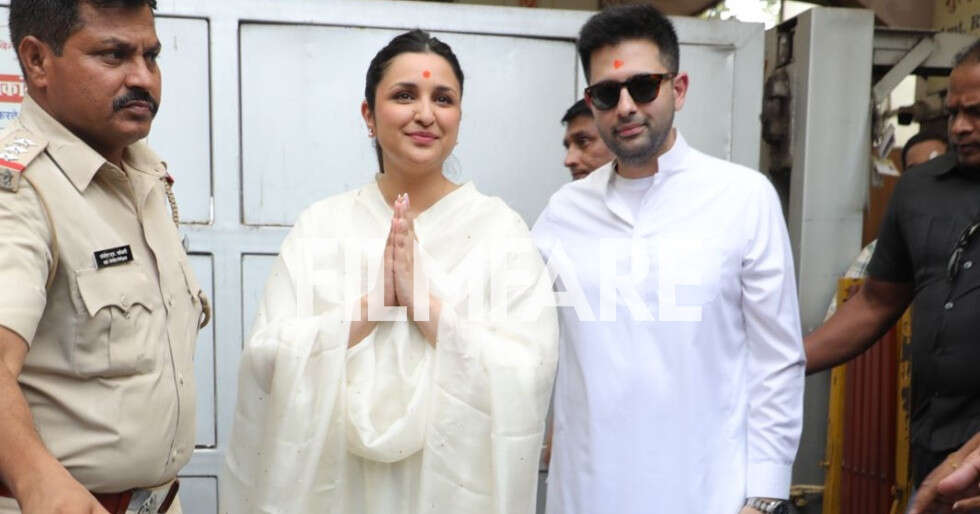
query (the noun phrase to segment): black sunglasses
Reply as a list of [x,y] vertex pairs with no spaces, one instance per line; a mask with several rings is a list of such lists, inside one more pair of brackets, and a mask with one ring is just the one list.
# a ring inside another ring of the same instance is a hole
[[961,266],[962,255],[972,239],[980,227],[980,222],[970,225],[962,232],[950,255],[947,265],[947,277],[949,281],[953,281],[959,273]]
[[663,81],[672,79],[676,73],[654,73],[652,74],[639,74],[631,77],[625,81],[621,82],[611,80],[599,82],[590,86],[585,89],[585,96],[588,101],[599,110],[608,110],[614,108],[619,102],[621,89],[625,87],[635,102],[640,103],[647,103],[656,99]]

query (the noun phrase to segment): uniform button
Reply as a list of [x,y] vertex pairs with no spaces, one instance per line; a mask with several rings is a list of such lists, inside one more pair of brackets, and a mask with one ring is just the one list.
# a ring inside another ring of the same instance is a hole
[[972,261],[969,261],[969,260],[963,263],[963,269],[968,269],[972,268]]
[[954,304],[953,302],[947,302],[946,304],[945,302],[944,309],[946,310],[950,310],[953,308]]
[[182,374],[178,375],[178,380],[180,385],[183,385],[184,383],[184,379]]
[[170,294],[167,298],[167,305],[171,307],[173,306],[174,300],[173,296],[171,295]]

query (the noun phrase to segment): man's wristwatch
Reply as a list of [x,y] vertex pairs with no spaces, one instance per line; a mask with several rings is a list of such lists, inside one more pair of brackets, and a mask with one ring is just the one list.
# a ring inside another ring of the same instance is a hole
[[766,514],[790,514],[788,502],[784,500],[771,499],[755,497],[746,498],[745,506],[755,509]]

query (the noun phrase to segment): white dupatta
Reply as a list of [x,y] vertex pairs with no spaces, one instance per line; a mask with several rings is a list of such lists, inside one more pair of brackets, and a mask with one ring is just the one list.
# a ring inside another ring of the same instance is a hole
[[551,282],[523,221],[499,199],[483,196],[469,183],[446,196],[414,220],[420,248],[415,252],[443,305],[436,348],[426,342],[415,326],[405,321],[382,321],[366,339],[348,351],[349,318],[359,298],[373,287],[392,213],[374,182],[361,189],[323,200],[304,212],[287,238],[269,280],[252,336],[242,355],[235,422],[225,464],[220,508],[222,513],[471,514],[531,514],[535,510],[538,460],[557,359],[558,332]]

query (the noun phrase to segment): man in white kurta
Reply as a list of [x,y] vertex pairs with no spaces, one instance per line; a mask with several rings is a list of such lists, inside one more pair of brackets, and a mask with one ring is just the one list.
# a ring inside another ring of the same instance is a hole
[[[756,171],[709,156],[691,148],[667,120],[662,148],[645,167],[652,172],[630,178],[620,174],[622,158],[555,192],[531,233],[554,275],[560,303],[561,350],[554,397],[554,434],[547,499],[548,514],[633,514],[662,513],[733,514],[759,511],[749,501],[787,498],[801,428],[804,361],[791,251],[779,200],[768,180]],[[619,105],[596,111],[600,131],[614,152],[632,144],[635,138],[610,136],[615,130],[634,137],[637,125],[652,133],[667,115],[631,96],[624,84]],[[644,61],[643,53],[657,50],[650,42],[625,42],[591,54],[592,82],[607,69],[612,80],[622,81],[664,61],[655,57]],[[688,77],[667,83],[659,97],[670,113],[683,104]]]

